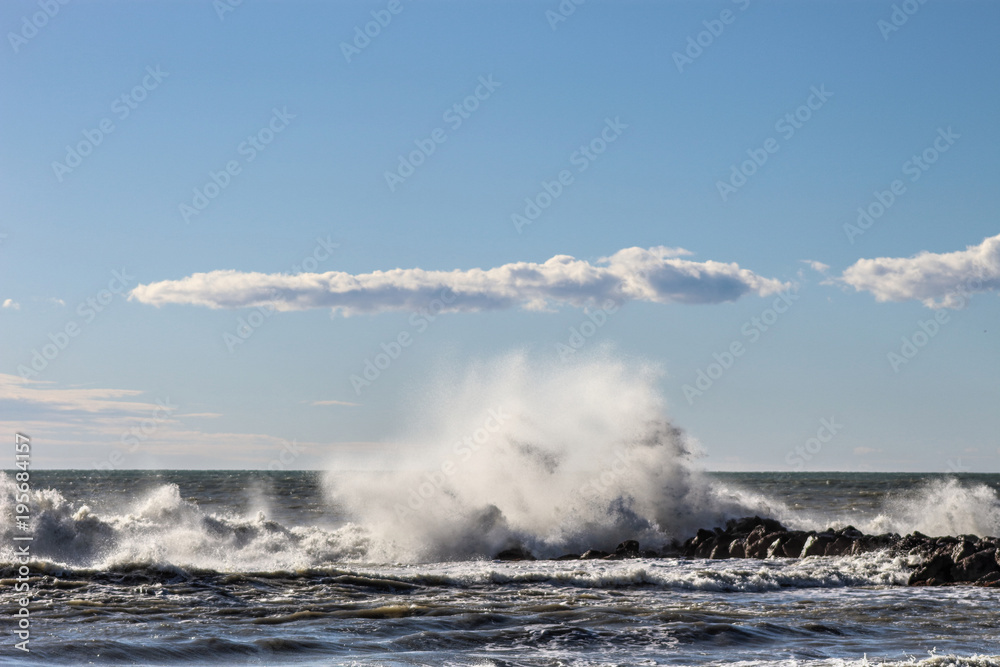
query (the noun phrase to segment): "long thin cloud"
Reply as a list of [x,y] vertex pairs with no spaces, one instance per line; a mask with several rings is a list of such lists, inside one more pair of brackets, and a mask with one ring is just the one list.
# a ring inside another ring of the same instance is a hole
[[931,308],[962,308],[971,293],[1000,290],[1000,235],[984,239],[979,245],[969,246],[964,250],[940,254],[925,252],[906,258],[889,258],[861,259],[844,271],[840,281],[860,291],[872,292],[878,302],[916,300]]
[[518,307],[530,310],[544,310],[562,305],[581,306],[600,304],[607,299],[673,303],[702,304],[734,301],[747,294],[765,296],[791,287],[788,283],[760,276],[733,263],[711,261],[699,262],[679,258],[692,253],[682,249],[659,247],[647,249],[631,247],[592,263],[566,255],[557,255],[542,263],[518,262],[487,269],[432,271],[415,268],[352,274],[341,272],[286,274],[270,274],[224,270],[193,274],[184,278],[139,285],[131,291],[129,299],[157,306],[169,304],[198,305],[216,309],[267,306],[283,311],[329,307],[346,315],[392,311],[416,311],[435,301],[442,312],[494,310]]

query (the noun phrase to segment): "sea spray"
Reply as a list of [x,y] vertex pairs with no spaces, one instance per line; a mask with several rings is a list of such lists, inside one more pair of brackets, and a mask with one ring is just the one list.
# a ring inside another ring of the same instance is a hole
[[346,475],[333,471],[326,480],[331,503],[346,508],[355,523],[370,531],[377,557],[393,560],[424,561],[488,556],[517,544],[545,557],[636,538],[651,547],[686,536],[698,528],[759,511],[705,476],[696,466],[697,448],[691,439],[665,417],[665,403],[657,387],[661,372],[654,365],[618,360],[603,352],[566,363],[541,363],[521,351],[472,366],[464,375],[443,377],[424,388],[410,415],[399,415],[403,430],[394,440],[394,471]]
[[895,532],[903,534],[916,531],[933,536],[960,535],[1000,536],[1000,501],[995,490],[985,484],[965,485],[956,478],[950,477],[932,481],[904,493],[888,497],[881,512],[870,521],[858,523],[858,527],[870,533]]

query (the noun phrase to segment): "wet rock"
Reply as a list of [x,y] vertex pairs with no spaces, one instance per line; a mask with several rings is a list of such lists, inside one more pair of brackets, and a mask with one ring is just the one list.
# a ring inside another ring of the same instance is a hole
[[979,586],[996,587],[1000,587],[1000,572],[989,574],[976,581],[975,584]]
[[763,519],[757,515],[753,517],[746,517],[739,519],[731,519],[726,523],[725,532],[730,535],[749,535],[755,528],[762,527],[762,534],[777,532],[785,532],[787,529],[778,521],[771,519]]
[[783,545],[789,537],[787,533],[781,533],[767,546],[766,554],[766,558],[783,557]]
[[558,561],[569,560],[580,560],[580,554],[571,553],[569,554],[565,554],[553,559]]
[[825,553],[826,556],[839,556],[850,555],[853,551],[855,539],[843,534],[839,534],[834,541],[828,544]]
[[937,554],[921,565],[912,573],[908,583],[910,585],[937,585],[950,581],[950,571],[954,565],[950,555],[944,554]]
[[849,538],[856,539],[864,536],[864,533],[854,527],[850,525],[835,532],[839,535],[844,536]]
[[718,543],[717,539],[713,534],[713,537],[698,544],[693,555],[697,558],[709,558],[713,550],[717,547]]
[[640,547],[639,542],[635,540],[627,540],[617,545],[614,554],[623,558],[639,558]]
[[531,561],[536,560],[533,554],[522,546],[518,546],[506,549],[505,549],[498,553],[495,557],[496,560],[508,561]]
[[729,544],[721,543],[716,545],[709,557],[709,558],[714,559],[730,559]]
[[581,560],[600,559],[607,557],[609,553],[604,551],[593,549],[589,549],[583,553],[580,557]]
[[957,562],[977,552],[976,543],[972,541],[965,540],[955,545],[951,554],[953,561]]
[[997,562],[997,553],[994,549],[975,553],[955,562],[950,572],[952,579],[959,582],[975,582],[991,574],[1000,573],[1000,566]]
[[789,535],[787,539],[781,544],[781,549],[784,556],[790,558],[798,558],[801,554],[806,541],[810,538],[810,533],[799,531]]
[[763,536],[753,544],[749,544],[749,537],[748,540],[747,557],[762,559],[767,558],[769,554],[770,548],[778,538],[784,536],[786,532],[773,532]]
[[805,542],[801,551],[800,557],[817,556],[825,556],[828,545],[834,542],[836,538],[831,534],[820,533],[810,535]]
[[730,543],[728,552],[729,558],[746,558],[745,540],[741,539],[737,539]]

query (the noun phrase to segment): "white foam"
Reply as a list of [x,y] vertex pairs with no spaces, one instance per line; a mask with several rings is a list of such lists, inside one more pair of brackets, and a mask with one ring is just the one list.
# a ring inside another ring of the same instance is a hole
[[918,531],[933,536],[971,534],[981,536],[1000,536],[1000,501],[995,490],[983,484],[965,486],[956,477],[942,480],[935,480],[920,487],[888,499],[882,512],[876,517],[857,526],[866,532],[873,533],[896,532],[902,534]]
[[[463,376],[432,381],[413,407],[416,416],[393,442],[403,468],[391,473],[343,475],[332,471],[325,484],[335,505],[346,507],[356,523],[371,530],[376,555],[393,560],[432,561],[492,554],[518,543],[545,557],[634,538],[651,547],[686,537],[701,527],[718,525],[728,518],[772,510],[763,499],[732,493],[698,471],[696,446],[666,419],[664,402],[656,386],[660,374],[656,368],[600,355],[574,362],[541,364],[520,353],[478,366]],[[491,412],[504,416],[500,424],[489,419]]]

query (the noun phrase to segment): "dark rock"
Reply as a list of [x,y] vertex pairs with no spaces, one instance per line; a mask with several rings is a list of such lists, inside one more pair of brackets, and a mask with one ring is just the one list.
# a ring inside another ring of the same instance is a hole
[[635,558],[639,557],[640,546],[638,541],[634,540],[626,540],[617,546],[614,553],[624,558]]
[[830,534],[821,534],[809,535],[803,546],[800,556],[804,558],[810,556],[825,556],[828,545],[834,542],[836,538]]
[[804,532],[796,532],[789,535],[787,539],[781,546],[782,552],[785,557],[792,558],[799,558],[803,550],[805,543],[811,534]]
[[737,539],[730,543],[728,554],[730,558],[746,558],[745,540],[741,539]]
[[835,540],[827,545],[825,555],[830,556],[842,556],[851,554],[853,550],[855,540],[845,535],[842,534],[837,536]]
[[977,552],[976,543],[971,541],[966,540],[955,545],[951,554],[953,561],[957,562]]
[[610,553],[600,550],[590,549],[585,552],[580,556],[580,560],[601,559],[607,557]]
[[496,560],[510,561],[522,561],[526,560],[531,561],[536,560],[533,554],[529,551],[521,546],[517,546],[511,548],[505,549],[498,553],[495,557]]
[[954,581],[963,582],[974,582],[988,575],[1000,572],[1000,566],[997,562],[997,551],[989,550],[975,553],[956,562],[951,569],[951,576]]
[[950,556],[946,554],[937,554],[921,565],[912,573],[908,583],[911,585],[939,585],[939,583],[932,584],[931,581],[940,582],[950,581],[950,571],[954,564]]
[[996,587],[1000,587],[1000,572],[989,574],[983,577],[975,582],[978,586]]
[[558,561],[569,560],[576,560],[580,559],[580,554],[571,553],[569,554],[565,554],[553,559]]
[[732,519],[727,522],[725,531],[727,534],[745,536],[750,534],[755,528],[762,527],[763,529],[762,534],[777,532],[785,532],[787,529],[778,521],[771,519],[763,519],[757,515],[753,517],[746,517],[739,519]]
[[724,543],[719,543],[721,544],[716,545],[709,557],[709,558],[714,559],[726,559],[730,558],[729,545]]
[[767,547],[766,554],[766,558],[783,557],[782,545],[789,539],[789,535],[785,533],[778,535]]
[[768,530],[766,526],[759,525],[748,534],[746,538],[746,543],[748,551],[767,535],[774,534],[779,531]]
[[751,545],[748,537],[747,557],[762,559],[767,558],[769,554],[770,548],[778,538],[787,534],[784,532],[774,532],[765,535]]
[[690,545],[695,547],[708,541],[714,540],[716,537],[716,532],[703,529],[699,529],[695,537],[690,541]]
[[713,534],[713,537],[698,544],[693,555],[697,558],[708,558],[719,543],[717,539]]

